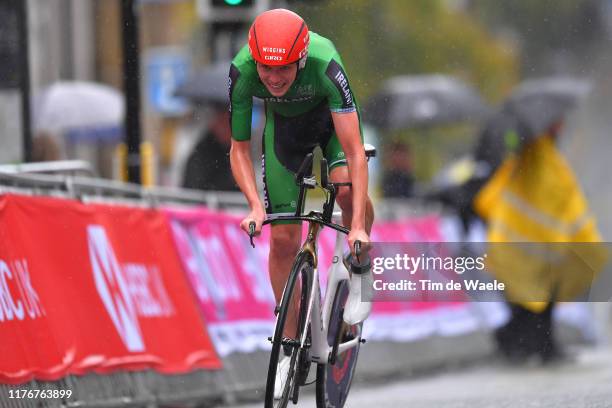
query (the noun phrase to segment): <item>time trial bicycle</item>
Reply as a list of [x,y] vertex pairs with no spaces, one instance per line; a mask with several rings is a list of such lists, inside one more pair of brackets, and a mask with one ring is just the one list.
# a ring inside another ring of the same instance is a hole
[[[343,255],[344,236],[350,231],[343,226],[333,222],[335,200],[338,188],[344,186],[350,187],[351,183],[330,183],[326,159],[321,159],[321,179],[318,184],[312,173],[313,153],[308,153],[294,178],[300,188],[295,215],[271,217],[265,220],[264,225],[278,221],[304,221],[308,223],[307,235],[296,257],[284,288],[280,303],[275,309],[276,319],[274,334],[269,339],[272,344],[265,394],[265,408],[285,408],[290,400],[297,405],[300,387],[308,384],[308,375],[312,364],[316,364],[316,402],[318,408],[342,408],[347,399],[356,365],[360,346],[365,341],[362,337],[362,323],[348,325],[343,320],[343,313],[349,292],[350,275],[344,264]],[[337,231],[333,262],[329,271],[325,295],[321,298],[317,250],[317,237],[323,227],[328,227]],[[308,189],[322,188],[326,197],[322,211],[313,211],[303,214]],[[296,319],[297,327],[295,340],[282,336],[293,303],[297,313]],[[356,241],[354,251],[356,260],[351,263],[351,271],[358,274],[365,263],[361,256],[361,243]],[[289,362],[283,376],[276,375],[280,358],[288,358]],[[365,150],[367,160],[376,155],[376,149],[366,143]],[[280,398],[275,398],[276,381],[281,381],[282,391]],[[256,225],[251,222],[249,233],[252,245]]]

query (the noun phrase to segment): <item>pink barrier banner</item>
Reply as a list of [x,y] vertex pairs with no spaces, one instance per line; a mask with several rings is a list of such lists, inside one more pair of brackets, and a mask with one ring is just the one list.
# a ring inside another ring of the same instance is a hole
[[[239,228],[240,217],[203,209],[182,210],[166,208],[177,249],[190,282],[196,294],[208,325],[208,329],[219,354],[223,356],[237,351],[246,352],[269,348],[267,337],[273,333],[275,302],[268,275],[268,259],[270,226],[263,227],[262,235],[255,239],[256,249],[251,248],[247,235]],[[375,302],[372,314],[365,324],[365,335],[377,339],[409,341],[442,332],[449,334],[457,333],[472,328],[471,316],[465,303],[409,302]],[[439,217],[425,217],[406,221],[376,223],[371,235],[372,240],[378,242],[443,242]],[[327,268],[332,262],[336,232],[327,228],[321,232],[319,243],[319,259],[321,280],[324,288],[327,275]]]
[[182,260],[184,269],[200,303],[201,309],[207,321],[209,331],[218,352],[222,356],[234,351],[250,352],[259,348],[266,347],[267,339],[273,327],[274,298],[269,281],[267,269],[268,241],[266,236],[257,239],[256,249],[251,248],[248,238],[239,227],[239,219],[228,215],[201,210],[176,210],[166,209],[179,255]]

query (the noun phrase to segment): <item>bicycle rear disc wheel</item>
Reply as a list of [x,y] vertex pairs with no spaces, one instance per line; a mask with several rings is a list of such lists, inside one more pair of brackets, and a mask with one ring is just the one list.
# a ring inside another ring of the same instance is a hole
[[297,256],[285,286],[277,318],[273,339],[267,378],[264,408],[285,408],[292,397],[297,394],[293,392],[294,387],[298,387],[297,380],[298,365],[300,358],[300,346],[285,347],[292,351],[286,358],[290,358],[286,378],[280,379],[284,385],[281,399],[274,399],[277,366],[284,352],[283,342],[283,332],[288,319],[290,302],[298,296],[299,306],[296,318],[298,343],[302,333],[309,328],[309,322],[306,322],[307,307],[312,283],[313,259],[311,253],[303,252]]
[[[317,408],[343,408],[349,393],[358,358],[360,343],[357,345],[337,355],[334,364],[318,364],[317,368],[316,391]],[[361,337],[362,323],[352,326],[348,326],[342,322],[342,315],[349,291],[347,281],[341,281],[337,288],[332,307],[328,329],[328,343],[331,348],[340,334],[340,342],[346,341],[350,338]]]

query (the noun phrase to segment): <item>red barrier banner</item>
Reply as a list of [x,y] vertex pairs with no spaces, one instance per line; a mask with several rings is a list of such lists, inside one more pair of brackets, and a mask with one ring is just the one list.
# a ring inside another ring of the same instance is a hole
[[0,199],[0,383],[22,383],[32,379],[53,380],[69,374],[80,374],[92,371],[102,373],[119,369],[133,370],[151,368],[164,373],[186,372],[196,368],[214,369],[222,367],[207,332],[192,291],[183,271],[165,216],[156,210],[119,206],[85,204],[65,199],[3,195]]

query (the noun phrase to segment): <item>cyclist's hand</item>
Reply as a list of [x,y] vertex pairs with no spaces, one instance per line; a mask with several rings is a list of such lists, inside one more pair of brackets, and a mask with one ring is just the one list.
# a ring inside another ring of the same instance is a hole
[[364,229],[351,229],[351,230],[348,236],[349,245],[351,252],[353,256],[355,255],[354,250],[354,245],[357,240],[361,242],[361,253],[367,252],[370,248],[370,241],[369,237],[367,233]]
[[258,236],[261,232],[262,224],[266,217],[264,209],[254,209],[241,221],[240,225],[241,229],[245,231],[246,233],[250,235],[250,229],[249,227],[251,223],[255,222],[255,231],[254,236]]

